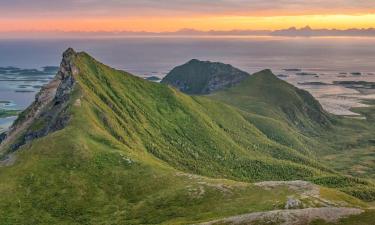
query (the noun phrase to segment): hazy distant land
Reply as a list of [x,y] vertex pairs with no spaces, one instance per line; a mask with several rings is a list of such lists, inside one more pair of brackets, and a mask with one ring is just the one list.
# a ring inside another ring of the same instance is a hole
[[168,32],[159,32],[137,31],[96,31],[92,32],[78,31],[58,31],[60,30],[44,32],[33,31],[21,32],[0,32],[0,38],[27,37],[36,37],[40,38],[42,32],[44,38],[53,37],[112,37],[121,36],[119,37],[128,36],[288,36],[292,37],[297,36],[305,37],[314,36],[336,36],[369,37],[375,36],[375,28],[359,29],[360,28],[342,29],[315,29],[308,26],[301,28],[291,27],[286,29],[274,30],[242,30],[238,29],[230,30],[210,30],[206,31],[187,28],[176,31]]

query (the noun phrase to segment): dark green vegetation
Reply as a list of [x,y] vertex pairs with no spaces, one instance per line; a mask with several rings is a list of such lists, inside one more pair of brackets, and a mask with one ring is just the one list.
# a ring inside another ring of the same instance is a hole
[[179,66],[175,68],[169,73],[166,76],[161,82],[163,83],[172,85],[178,88],[179,90],[189,94],[205,94],[209,93],[213,91],[232,86],[238,83],[247,78],[249,74],[234,67],[230,65],[216,62],[215,63],[207,61],[201,61],[194,59],[183,65]]
[[313,98],[308,92],[297,88],[286,82],[279,79],[269,70],[264,70],[249,77],[238,85],[232,88],[217,92],[211,95],[212,98],[219,100],[231,105],[235,106],[243,111],[256,114],[258,116],[264,116],[274,120],[285,122],[292,126],[301,130],[314,132],[319,127],[329,127],[332,119],[330,117],[322,108],[318,101]]
[[155,76],[152,76],[144,78],[149,81],[160,81],[161,79],[159,77]]
[[[222,101],[239,108],[245,112],[249,113],[248,120],[271,139],[300,151],[321,162],[321,156],[326,162],[322,164],[348,175],[355,175],[351,177],[345,177],[338,174],[309,179],[318,184],[339,189],[347,193],[368,201],[375,201],[375,192],[373,180],[364,180],[359,178],[373,178],[375,162],[373,135],[375,132],[373,116],[375,111],[374,107],[355,109],[366,117],[366,120],[362,120],[338,117],[329,115],[323,111],[320,105],[310,94],[276,78],[268,69],[252,76],[237,86],[232,88],[214,93],[209,97]],[[353,167],[362,167],[364,171],[352,172]]]
[[375,163],[374,159],[375,155],[375,125],[374,127],[375,119],[375,101],[365,101],[363,102],[371,107],[357,108],[353,109],[354,112],[359,113],[367,119],[344,118],[340,118],[336,127],[335,125],[333,132],[326,132],[324,137],[325,148],[319,148],[319,154],[324,157],[322,158],[330,167],[347,174],[357,177],[369,178],[373,180],[375,179]]
[[[267,70],[246,78],[239,84],[231,88],[216,92],[209,96],[188,96],[166,85],[147,81],[101,64],[85,53],[73,54],[67,63],[72,71],[73,90],[61,100],[56,99],[44,109],[54,109],[63,102],[63,107],[51,116],[57,122],[60,116],[70,115],[68,124],[23,145],[13,153],[9,154],[10,142],[2,146],[3,164],[8,164],[0,169],[0,196],[0,224],[191,224],[251,212],[283,209],[288,196],[296,195],[296,191],[283,187],[267,189],[248,183],[267,180],[309,180],[333,189],[324,192],[325,198],[346,206],[365,207],[365,203],[352,196],[371,201],[375,195],[373,181],[344,176],[319,159],[321,152],[316,149],[329,143],[323,137],[323,130],[346,129],[344,122],[325,113],[318,102],[309,94],[278,79]],[[51,118],[39,116],[24,128],[28,131],[44,131]],[[17,124],[23,124],[32,112],[30,108],[20,115]],[[24,133],[19,133],[14,141],[26,138]],[[330,146],[325,153],[331,152]]]

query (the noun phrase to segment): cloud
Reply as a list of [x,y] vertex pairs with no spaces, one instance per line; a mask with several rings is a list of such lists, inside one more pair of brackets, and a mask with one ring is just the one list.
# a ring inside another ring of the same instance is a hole
[[6,0],[0,0],[0,18],[33,17],[40,17],[44,16],[49,17],[83,17],[87,16],[94,17],[116,17],[139,16],[172,16],[179,15],[183,16],[200,15],[241,15],[245,16],[260,15],[315,14],[338,14],[375,13],[375,0],[275,0],[271,1],[263,0],[104,0]]

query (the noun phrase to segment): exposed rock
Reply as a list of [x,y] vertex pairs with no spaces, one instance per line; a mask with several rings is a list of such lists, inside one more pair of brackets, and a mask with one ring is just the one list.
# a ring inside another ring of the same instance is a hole
[[5,138],[6,138],[6,133],[4,132],[0,134],[0,145]]
[[301,201],[292,197],[288,197],[288,199],[285,206],[285,209],[297,209],[302,207],[303,206]]
[[62,61],[58,72],[54,79],[44,86],[36,96],[34,101],[26,110],[21,113],[19,117],[9,129],[0,147],[7,145],[9,145],[10,151],[15,151],[21,146],[37,138],[45,136],[52,132],[59,130],[65,127],[68,122],[70,117],[67,112],[68,106],[68,102],[75,84],[74,75],[78,75],[78,69],[74,65],[73,61],[76,54],[73,49],[70,48],[64,52]]
[[213,221],[205,223],[201,223],[201,225],[229,224],[243,225],[256,224],[272,224],[276,223],[282,225],[309,225],[312,221],[320,219],[329,222],[337,222],[341,218],[346,217],[352,215],[357,215],[363,212],[363,210],[354,208],[342,208],[326,207],[324,208],[311,208],[303,209],[283,210],[279,210],[263,212],[252,213],[236,216],[231,217],[220,220]]
[[201,61],[194,59],[183,65],[177,67],[172,70],[161,82],[171,85],[177,88],[181,91],[190,94],[208,94],[212,92],[223,88],[232,86],[239,83],[243,80],[249,76],[249,74],[234,67],[228,64],[219,63],[217,62]]
[[320,191],[319,186],[316,185],[307,181],[297,180],[295,181],[267,181],[255,183],[254,185],[265,188],[266,189],[270,189],[282,186],[285,186],[294,191],[301,194],[302,195],[309,196],[317,198],[319,198]]

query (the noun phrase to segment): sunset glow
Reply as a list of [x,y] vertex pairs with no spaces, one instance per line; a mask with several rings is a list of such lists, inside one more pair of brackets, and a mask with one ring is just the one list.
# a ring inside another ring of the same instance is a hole
[[347,0],[334,0],[327,2],[318,0],[304,1],[289,0],[285,1],[277,0],[270,2],[266,2],[258,0],[245,1],[237,0],[232,1],[224,0],[213,3],[211,1],[181,0],[171,2],[163,0],[157,1],[144,0],[138,1],[127,1],[109,0],[104,3],[98,0],[80,0],[54,1],[38,0],[27,2],[19,0],[11,1],[6,0],[0,2],[0,32],[15,31],[150,31],[155,32],[174,31],[185,28],[189,28],[201,30],[231,30],[235,29],[254,30],[261,30],[265,29],[272,30],[288,28],[292,26],[299,27],[308,25],[314,28],[346,29],[351,28],[368,28],[375,27],[375,1],[359,0],[355,2]]
[[169,31],[173,31],[184,28],[192,28],[202,30],[208,30],[212,29],[217,30],[246,29],[258,30],[263,29],[270,29],[272,30],[294,26],[299,27],[309,25],[315,28],[335,28],[339,29],[358,28],[366,28],[375,27],[375,14],[352,16],[348,15],[317,15],[295,16],[283,16],[255,17],[231,16],[211,17],[207,16],[186,18],[187,17],[165,18],[113,18],[97,19],[93,18],[77,19],[54,19],[46,21],[42,19],[22,20],[4,20],[0,21],[0,27],[1,31],[20,31],[24,30],[39,31],[121,31],[125,30],[132,31],[151,31],[156,32]]

